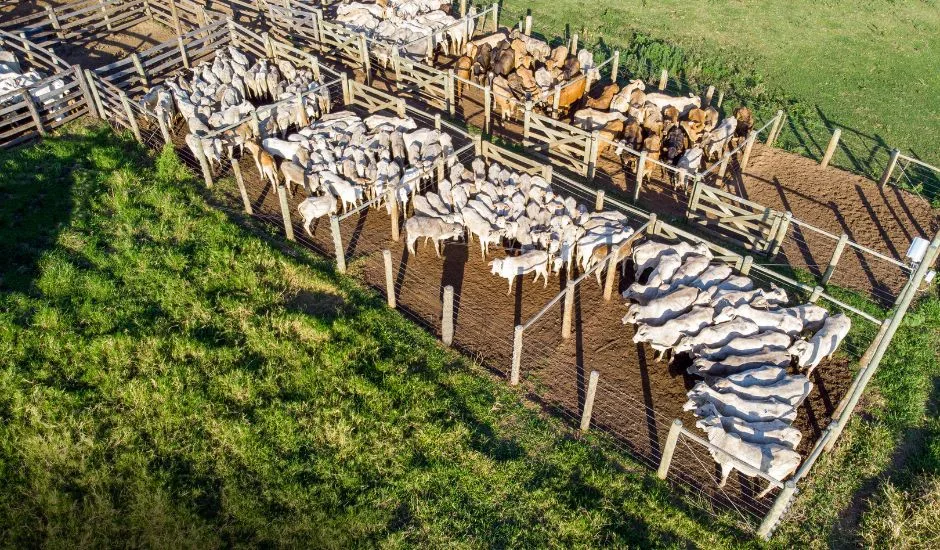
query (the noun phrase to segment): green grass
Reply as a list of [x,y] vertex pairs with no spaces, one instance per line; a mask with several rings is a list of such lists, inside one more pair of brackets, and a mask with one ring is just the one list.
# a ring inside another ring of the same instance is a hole
[[[153,159],[127,139],[95,126],[71,128],[74,133],[0,155],[0,301],[0,532],[9,546],[115,545],[181,546],[284,545],[328,547],[742,547],[756,544],[731,526],[676,503],[669,488],[609,449],[601,435],[577,440],[557,420],[541,415],[501,382],[447,350],[355,282],[334,273],[329,262],[282,243],[276,233],[229,218],[206,203],[198,183],[168,151]],[[922,411],[936,379],[940,302],[932,297],[905,322],[866,402],[866,417],[854,419],[837,453],[824,459],[772,546],[819,545],[848,533],[848,540],[892,541],[895,524],[914,526],[901,532],[922,541],[923,513],[897,505],[906,493],[933,495],[924,474],[938,472],[937,410]],[[859,531],[837,526],[840,515],[858,494],[876,495]],[[891,469],[891,454],[902,439],[919,454]],[[859,493],[874,479],[890,479],[893,493]]]
[[[502,22],[511,24],[532,9],[535,32],[551,37],[564,35],[566,25],[589,45],[604,44],[608,50],[622,49],[625,69],[642,76],[658,75],[662,67],[690,82],[696,90],[712,85],[735,92],[728,97],[758,108],[764,118],[780,107],[791,113],[791,123],[781,137],[783,146],[818,158],[826,147],[831,127],[842,127],[846,151],[840,150],[833,161],[837,166],[879,175],[887,160],[888,148],[898,147],[934,164],[940,163],[940,93],[940,72],[935,69],[940,49],[940,5],[934,0],[910,1],[872,0],[822,1],[712,0],[692,4],[668,0],[654,2],[631,0],[589,3],[573,0],[511,0],[503,3]],[[879,147],[876,158],[868,158],[866,152]]]

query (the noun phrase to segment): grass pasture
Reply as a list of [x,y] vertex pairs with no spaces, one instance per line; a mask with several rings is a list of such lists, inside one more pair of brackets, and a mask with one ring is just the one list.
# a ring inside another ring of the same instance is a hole
[[887,0],[851,0],[839,2],[744,0],[714,0],[695,2],[629,0],[587,3],[574,0],[510,0],[502,3],[502,20],[509,25],[532,9],[535,32],[562,37],[567,29],[580,33],[584,44],[623,50],[625,68],[646,77],[665,67],[698,87],[733,88],[741,100],[767,116],[778,108],[785,108],[792,117],[781,138],[781,146],[820,159],[834,126],[843,128],[843,145],[832,163],[855,172],[880,174],[891,148],[897,147],[935,165],[940,163],[940,93],[940,71],[935,70],[940,48],[940,5],[934,0],[897,1]]

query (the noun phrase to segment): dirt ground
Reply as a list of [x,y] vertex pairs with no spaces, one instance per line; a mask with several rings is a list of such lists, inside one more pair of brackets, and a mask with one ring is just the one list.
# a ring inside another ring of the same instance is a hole
[[58,45],[54,47],[55,52],[71,64],[78,64],[85,68],[97,68],[123,59],[131,55],[172,39],[176,36],[173,30],[153,21],[145,20],[132,26],[117,32],[78,45]]
[[[120,60],[135,52],[141,51],[174,38],[176,33],[171,29],[153,21],[144,20],[132,26],[117,29],[112,33],[81,43],[73,44],[57,43],[51,47],[55,53],[71,64],[77,64],[87,69],[94,69]],[[12,19],[44,10],[46,5],[59,6],[70,2],[62,0],[54,0],[45,2],[26,1],[0,5],[0,19]]]

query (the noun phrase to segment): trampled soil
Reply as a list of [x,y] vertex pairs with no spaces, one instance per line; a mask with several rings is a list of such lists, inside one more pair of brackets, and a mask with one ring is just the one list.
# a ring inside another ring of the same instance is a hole
[[161,24],[149,20],[145,20],[124,29],[81,44],[72,45],[58,44],[53,48],[56,53],[71,64],[78,64],[84,68],[92,69],[104,66],[128,57],[133,53],[142,51],[172,39],[177,35],[173,30]]

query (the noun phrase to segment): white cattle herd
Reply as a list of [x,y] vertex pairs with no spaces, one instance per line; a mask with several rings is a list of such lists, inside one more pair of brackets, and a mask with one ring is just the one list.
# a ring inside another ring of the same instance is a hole
[[[689,353],[693,359],[688,373],[704,378],[690,390],[684,408],[700,418],[696,425],[707,432],[710,443],[739,459],[734,461],[723,453],[711,451],[722,470],[721,487],[735,468],[752,477],[761,471],[779,481],[796,471],[802,459],[795,449],[802,435],[792,424],[797,414],[797,408],[813,389],[809,377],[823,359],[832,356],[846,336],[852,323],[844,314],[831,315],[822,307],[809,303],[786,308],[789,299],[783,290],[774,286],[769,290],[757,288],[751,278],[733,274],[729,265],[715,261],[705,245],[673,244],[647,240],[632,249],[637,281],[622,294],[632,302],[623,323],[637,325],[634,342],[645,342],[661,353]],[[787,372],[793,361],[798,369],[805,369],[804,375]],[[771,483],[759,498],[773,487]]]
[[371,3],[353,2],[341,4],[336,7],[336,21],[351,30],[378,41],[373,50],[383,65],[387,65],[391,54],[389,47],[398,48],[402,55],[415,59],[427,59],[435,44],[440,45],[446,54],[454,55],[463,50],[474,29],[475,8],[471,7],[463,25],[450,15],[451,2],[441,0],[388,0],[387,2]]
[[41,104],[50,104],[60,98],[62,94],[54,92],[65,87],[65,83],[60,79],[53,80],[40,87],[34,86],[48,77],[41,72],[32,68],[24,70],[18,58],[13,52],[0,48],[0,99],[0,104],[11,104],[20,100],[18,94],[10,93],[18,90],[29,89],[29,93],[33,100]]
[[[140,103],[168,124],[178,115],[185,121],[189,130],[186,142],[195,149],[197,139],[211,165],[220,165],[225,152],[230,158],[235,148],[241,150],[250,142],[267,136],[284,135],[291,127],[329,112],[331,99],[329,89],[322,80],[317,81],[310,69],[297,67],[287,59],[254,59],[234,47],[230,46],[217,52],[213,60],[200,62],[193,67],[167,79],[164,83],[153,87],[142,97]],[[257,119],[257,131],[247,120],[250,116]],[[250,100],[263,104],[257,108]]]

